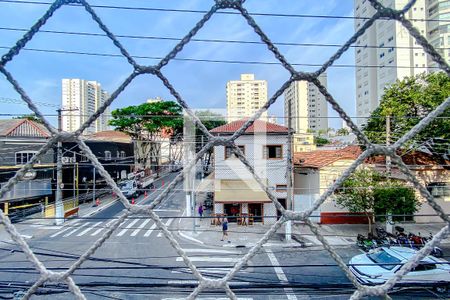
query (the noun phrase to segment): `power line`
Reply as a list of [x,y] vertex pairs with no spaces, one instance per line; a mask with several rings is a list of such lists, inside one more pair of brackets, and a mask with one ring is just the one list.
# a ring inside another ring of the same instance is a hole
[[[182,58],[176,57],[171,60],[183,61],[198,62],[212,63],[235,64],[260,65],[281,65],[281,62],[259,61],[230,60],[199,59],[195,58]],[[100,53],[81,51],[58,50],[54,49],[23,48],[21,50],[28,51],[46,53],[69,54],[92,56],[101,57],[123,58],[123,54]],[[440,70],[440,67],[422,66],[415,67],[411,66],[405,66],[373,65],[365,65],[343,64],[332,64],[329,68],[389,68],[412,69],[412,68],[425,70],[432,69]],[[134,58],[141,59],[161,60],[165,57],[151,56],[130,55]],[[322,67],[322,64],[304,63],[290,63],[294,66],[315,67]],[[10,49],[10,47],[0,46],[0,49]]]
[[[191,42],[216,43],[247,44],[254,45],[265,45],[265,43],[258,41],[233,40],[225,39],[206,39],[192,38]],[[338,48],[342,47],[342,44],[310,43],[281,42],[280,42],[273,42],[274,45],[281,46],[291,46],[314,47],[329,47]],[[174,37],[135,35],[116,34],[115,36],[119,38],[139,39],[158,40],[166,40],[179,42],[183,38]],[[84,32],[65,31],[53,30],[41,30],[38,32],[43,33],[70,35],[87,36],[98,37],[107,37],[107,35],[102,33]],[[383,49],[389,49],[393,48],[398,49],[412,49],[423,50],[423,48],[419,46],[390,46],[362,45],[351,45],[350,48],[360,48]],[[4,27],[0,27],[0,30],[10,31],[27,32],[29,29],[22,28]],[[450,48],[443,47],[434,49],[438,50],[446,50]]]
[[[342,15],[324,15],[302,14],[291,14],[273,13],[253,12],[249,12],[249,15],[254,16],[272,17],[291,18],[309,18],[332,19],[362,20],[367,20],[372,19],[369,17],[344,16]],[[112,6],[114,5],[94,5],[89,5],[93,8],[108,9],[129,10],[142,11],[165,12],[185,13],[206,14],[208,10],[180,9],[148,7]],[[28,4],[35,5],[49,5],[53,4],[52,2],[36,1],[0,0],[0,3]],[[432,22],[434,21],[445,22],[448,20],[432,19],[423,19],[411,18],[410,21],[421,22]],[[235,11],[228,11],[218,10],[216,14],[235,15],[240,15],[240,13]],[[73,3],[74,4],[66,4],[69,6],[75,6],[80,7],[81,5]],[[379,20],[387,21],[392,19],[383,17]]]

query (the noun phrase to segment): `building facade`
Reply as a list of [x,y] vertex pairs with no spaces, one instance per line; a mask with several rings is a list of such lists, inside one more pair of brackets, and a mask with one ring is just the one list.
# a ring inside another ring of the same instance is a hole
[[[292,128],[296,134],[303,134],[311,131],[315,132],[328,129],[328,106],[325,98],[314,84],[306,81],[295,81],[288,87],[284,93],[284,104],[285,124],[287,124],[287,119],[289,115],[289,102],[291,106]],[[321,84],[327,87],[327,74],[323,73],[318,77]]]
[[[62,129],[65,131],[72,132],[77,130],[97,109],[101,107],[109,97],[109,94],[101,88],[101,84],[95,81],[89,81],[81,79],[62,79],[62,106],[66,111],[62,111]],[[91,126],[84,131],[88,134],[108,130],[108,124],[110,117],[109,107],[105,112],[94,121]]]
[[[400,80],[407,76],[413,76],[424,72],[437,71],[436,66],[421,47],[403,26],[401,23],[394,21],[378,20],[357,40],[355,52],[356,74],[356,102],[357,124],[360,126],[366,123],[369,116],[378,106],[385,88],[399,79]],[[428,39],[433,46],[437,48],[445,47],[446,49],[437,49],[448,61],[449,49],[444,45],[448,45],[448,26],[450,1],[430,0],[418,0],[406,14],[406,18],[410,19],[419,32]],[[355,0],[354,4],[355,26],[355,31],[359,30],[366,20],[360,18],[371,18],[375,12],[369,1],[363,0]],[[401,10],[408,2],[407,0],[384,0],[380,3],[388,7]],[[437,20],[424,22],[425,19]]]
[[[254,74],[241,74],[240,80],[236,80],[228,81],[226,91],[227,89],[227,119],[229,123],[240,119],[252,117],[267,101],[268,97],[267,86],[267,80],[255,80]],[[261,120],[267,121],[267,111],[261,115]]]
[[[275,206],[258,184],[252,175],[238,158],[232,153],[231,148],[222,146],[214,146],[214,213],[227,215],[230,221],[237,220],[238,216],[246,216],[256,222],[262,222],[267,225],[276,222],[278,213]],[[246,130],[244,134],[238,137],[235,142],[255,170],[257,174],[272,191],[282,205],[286,207],[287,191],[287,181],[286,177],[287,167],[287,154],[288,128],[282,126],[258,120]],[[215,135],[230,136],[244,124],[245,120],[238,120],[213,129],[211,133]]]

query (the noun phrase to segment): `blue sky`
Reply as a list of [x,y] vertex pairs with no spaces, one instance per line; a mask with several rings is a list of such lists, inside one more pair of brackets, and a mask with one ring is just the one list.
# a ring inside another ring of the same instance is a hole
[[[133,70],[124,58],[22,51],[7,67],[33,100],[58,105],[61,100],[61,78],[80,78],[99,81],[107,91],[113,92]],[[288,72],[280,65],[259,65],[214,63],[183,61],[172,61],[161,70],[192,108],[226,108],[225,84],[229,80],[238,79],[241,73],[255,73],[256,79],[267,79],[270,96],[289,78]],[[195,13],[162,12],[95,8],[96,12],[114,34],[180,38],[184,36],[203,15]],[[353,34],[353,19],[298,18],[255,16],[255,20],[272,41],[279,42],[342,44]],[[245,6],[249,12],[292,14],[353,16],[353,0],[295,1],[289,0],[247,0]],[[235,44],[190,42],[177,57],[216,60],[260,61],[277,62],[272,54],[263,44]],[[118,50],[107,37],[100,37],[38,33],[26,47],[31,48],[97,53],[119,54]],[[195,38],[259,41],[259,37],[240,15],[215,14],[200,31]],[[170,101],[174,98],[156,77],[145,75],[135,79],[113,104],[112,108],[142,103],[148,98],[159,96]],[[43,29],[50,30],[97,33],[103,33],[82,7],[63,7],[56,12]],[[341,68],[331,67],[328,72],[328,88],[350,116],[355,116],[355,68]],[[48,9],[46,5],[0,3],[0,27],[17,28],[29,28]],[[130,7],[173,8],[180,9],[207,10],[213,4],[212,0],[173,1],[115,0],[89,0],[91,5],[120,5]],[[334,47],[279,46],[279,50],[292,63],[321,64],[338,49]],[[176,41],[165,40],[118,38],[131,55],[160,57],[165,55],[176,45]],[[0,30],[0,47],[10,47],[22,36],[24,32]],[[7,104],[0,102],[0,113],[29,113],[27,106],[19,104]],[[0,82],[0,97],[18,99],[18,95],[2,75]],[[269,110],[269,114],[283,116],[283,96]],[[336,64],[354,64],[354,52],[351,48]],[[41,110],[55,125],[55,107],[41,106]],[[157,64],[158,60],[138,58],[137,62],[147,65]],[[340,128],[342,123],[339,119],[330,119],[329,127]],[[296,66],[297,70],[312,71],[318,68]],[[329,117],[337,116],[330,108]],[[6,49],[0,48],[1,53],[6,53]]]

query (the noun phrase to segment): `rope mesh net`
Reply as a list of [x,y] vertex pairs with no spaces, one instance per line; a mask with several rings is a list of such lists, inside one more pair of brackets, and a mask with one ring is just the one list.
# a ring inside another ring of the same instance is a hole
[[[64,272],[54,272],[49,270],[37,257],[6,215],[0,209],[0,219],[11,237],[23,251],[26,257],[40,274],[38,279],[25,294],[23,299],[29,299],[45,282],[54,282],[65,283],[77,299],[87,299],[83,293],[71,277],[74,271],[96,251],[128,217],[137,214],[144,214],[153,220],[198,281],[198,285],[187,298],[194,299],[205,289],[223,289],[229,298],[237,299],[228,283],[235,275],[261,248],[278,229],[288,220],[303,221],[310,229],[356,288],[350,299],[360,299],[366,296],[383,296],[390,299],[387,293],[402,277],[418,264],[449,232],[450,219],[428,191],[411,172],[396,153],[397,149],[403,145],[432,121],[450,107],[450,97],[391,146],[374,145],[353,122],[328,91],[318,80],[318,76],[327,70],[377,20],[395,20],[401,24],[439,67],[449,76],[450,66],[404,15],[417,1],[410,1],[401,11],[385,7],[376,0],[369,0],[376,13],[363,24],[359,30],[327,61],[315,72],[303,72],[295,70],[261,29],[243,5],[246,0],[216,0],[210,9],[172,50],[155,66],[144,66],[137,63],[98,16],[86,0],[56,0],[45,13],[30,29],[1,59],[0,70],[16,91],[51,133],[52,137],[0,190],[0,197],[10,190],[40,158],[59,141],[76,140],[82,150],[116,194],[125,207],[124,212],[118,219],[108,225],[103,235]],[[210,279],[201,274],[164,223],[154,211],[155,207],[165,199],[176,184],[182,181],[188,172],[181,172],[150,205],[130,205],[112,178],[89,148],[80,137],[83,131],[91,125],[135,78],[144,74],[151,74],[158,77],[200,130],[209,138],[208,142],[185,167],[187,171],[191,170],[206,152],[214,146],[230,146],[235,154],[250,172],[280,212],[282,216],[263,236],[234,266],[222,279]],[[412,185],[418,190],[428,203],[447,224],[390,279],[383,284],[372,286],[361,285],[343,260],[320,233],[318,227],[308,218],[352,173],[367,158],[374,155],[389,156]],[[327,101],[363,143],[366,149],[338,179],[315,202],[308,210],[300,212],[284,209],[262,179],[257,176],[252,166],[234,142],[257,119],[278,99],[293,81],[305,80],[316,85]],[[276,92],[259,111],[245,122],[241,128],[228,138],[212,136],[160,70],[181,51],[217,11],[231,8],[236,11],[245,19],[262,41],[291,76]],[[109,99],[74,133],[59,132],[47,121],[29,96],[6,68],[7,63],[13,60],[53,14],[64,5],[77,5],[82,6],[133,67],[133,71],[111,95]]]

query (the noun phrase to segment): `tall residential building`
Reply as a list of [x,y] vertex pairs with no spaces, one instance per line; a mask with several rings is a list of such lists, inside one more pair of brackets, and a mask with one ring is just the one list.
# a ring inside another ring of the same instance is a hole
[[[100,83],[93,81],[89,81],[81,79],[62,79],[62,105],[63,109],[70,109],[70,111],[63,111],[62,116],[62,129],[65,131],[72,132],[77,130],[109,97],[108,93],[102,89]],[[92,125],[85,130],[85,133],[93,133],[101,131],[108,130],[108,122],[110,118],[110,112],[108,107],[105,111]]]
[[[328,109],[327,102],[325,98],[314,84],[306,81],[295,81],[285,90],[284,95],[285,100],[284,104],[285,124],[287,124],[287,119],[289,115],[289,103],[291,104],[292,128],[296,133],[306,133],[310,131],[316,132],[320,130],[328,130]],[[323,86],[327,87],[327,74],[324,73],[319,76],[319,80]]]
[[[228,81],[227,86],[227,118],[228,122],[232,122],[244,118],[250,117],[258,111],[267,101],[267,81],[263,80],[255,80],[254,74],[241,74],[240,80],[236,80]],[[262,114],[260,119],[267,121],[267,111]]]
[[[437,70],[422,48],[402,25],[402,24],[393,20],[378,20],[357,40],[355,52],[356,72],[356,102],[357,124],[361,125],[366,123],[368,117],[378,106],[385,88],[396,81],[408,76],[416,75],[425,72]],[[450,19],[449,9],[450,1],[426,0],[417,0],[413,7],[409,10],[406,16],[420,32],[424,36],[436,47],[442,47],[448,44],[447,24]],[[364,19],[372,16],[376,12],[367,0],[354,0],[355,31],[359,30],[366,20]],[[407,0],[382,0],[381,3],[387,7],[401,10],[408,2]],[[449,52],[448,48],[440,52],[448,59]],[[432,22],[425,22],[424,19],[436,19]]]

